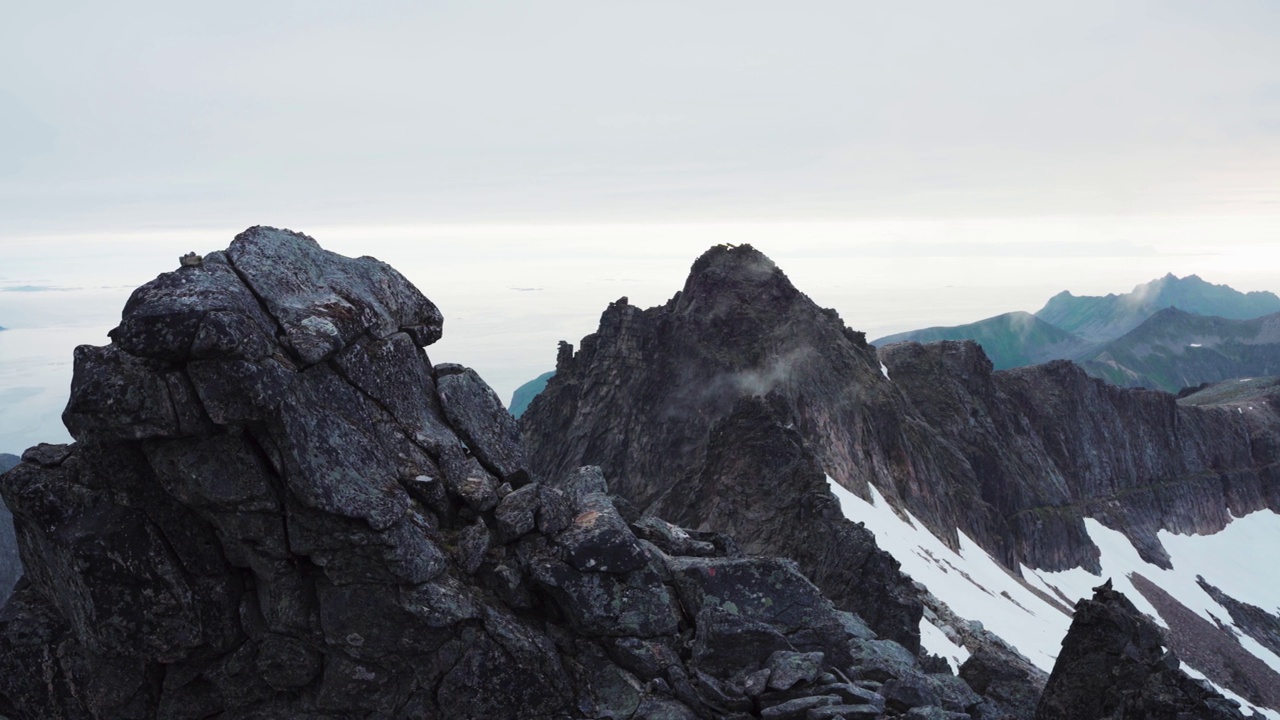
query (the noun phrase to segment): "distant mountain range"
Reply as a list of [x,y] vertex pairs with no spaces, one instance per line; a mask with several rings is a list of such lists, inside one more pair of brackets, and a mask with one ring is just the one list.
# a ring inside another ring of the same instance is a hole
[[1185,387],[1237,377],[1280,373],[1280,298],[1269,292],[1242,293],[1224,285],[1211,284],[1194,275],[1179,279],[1171,274],[1134,288],[1130,293],[1101,296],[1077,296],[1065,291],[1055,296],[1035,315],[1022,312],[1007,313],[969,324],[951,327],[935,327],[887,336],[873,341],[877,347],[905,341],[973,340],[981,344],[996,369],[1008,369],[1060,359],[1075,360],[1091,374],[1120,386],[1154,388],[1174,392]]

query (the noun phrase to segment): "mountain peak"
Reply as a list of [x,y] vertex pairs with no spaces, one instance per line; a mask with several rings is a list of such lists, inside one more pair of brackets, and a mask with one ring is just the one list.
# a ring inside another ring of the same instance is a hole
[[748,244],[740,245],[722,244],[711,247],[693,263],[690,273],[678,298],[677,311],[684,313],[702,311],[715,315],[733,308],[745,309],[790,302],[801,295],[779,267],[763,253]]

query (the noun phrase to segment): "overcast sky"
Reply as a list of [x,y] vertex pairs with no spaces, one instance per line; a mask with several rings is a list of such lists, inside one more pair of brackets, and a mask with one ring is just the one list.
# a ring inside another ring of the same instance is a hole
[[894,218],[1163,215],[1280,216],[1280,4],[1270,0],[1218,2],[909,2],[383,2],[51,2],[6,2],[0,32],[0,237],[49,232],[269,223],[304,228],[327,224],[776,221]]

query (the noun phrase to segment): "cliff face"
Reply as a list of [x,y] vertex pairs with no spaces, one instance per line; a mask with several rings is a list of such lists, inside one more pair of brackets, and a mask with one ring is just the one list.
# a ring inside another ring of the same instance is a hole
[[1013,556],[1032,566],[1060,569],[1077,565],[1093,567],[1091,547],[1078,520],[1091,516],[1129,536],[1147,561],[1167,567],[1168,559],[1155,534],[1160,528],[1179,533],[1210,534],[1222,529],[1231,519],[1263,508],[1280,509],[1274,440],[1280,432],[1280,423],[1266,402],[1245,413],[1234,406],[1190,406],[1163,392],[1120,389],[1088,376],[1077,365],[1064,361],[994,373],[974,343],[941,343],[925,346],[908,343],[883,348],[881,354],[895,381],[943,441],[958,450],[983,484],[982,496],[1006,521]]
[[[422,348],[440,336],[442,319],[434,306],[393,269],[369,258],[353,260],[325,252],[305,235],[254,227],[219,252],[138,288],[107,348],[79,347],[65,421],[76,443],[33,447],[0,484],[13,513],[25,575],[0,613],[0,714],[13,718],[604,718],[870,717],[919,708],[925,718],[957,711],[988,718],[995,711],[961,679],[920,665],[910,651],[871,632],[857,617],[837,610],[788,560],[744,556],[729,538],[633,515],[595,468],[573,468],[560,490],[532,479],[514,422],[488,386],[466,367],[430,364]],[[773,468],[815,483],[813,458],[799,453]],[[867,557],[868,573],[892,573],[855,532],[846,547]],[[820,499],[802,507],[825,519],[831,511]],[[769,410],[749,404],[740,411],[745,422]],[[795,442],[780,425],[766,442]]]
[[[604,312],[598,332],[585,338],[577,353],[562,345],[556,375],[520,421],[535,472],[552,479],[580,463],[600,464],[617,481],[616,490],[643,509],[672,493],[716,457],[709,449],[713,431],[743,396],[765,396],[825,471],[843,486],[865,497],[871,482],[896,506],[908,510],[954,548],[960,529],[1012,569],[1020,563],[1042,569],[1097,568],[1097,551],[1085,532],[1083,517],[1093,516],[1129,535],[1151,562],[1168,563],[1155,535],[1159,527],[1181,532],[1220,530],[1233,514],[1278,505],[1275,438],[1280,425],[1271,411],[1241,414],[1231,407],[1180,407],[1169,394],[1109,387],[1065,361],[997,373],[974,343],[899,344],[876,351],[832,312],[817,307],[769,260],[750,247],[711,249],[694,264],[684,289],[663,306],[641,311],[620,300]],[[788,552],[787,539],[756,534],[753,543]],[[710,528],[724,522],[700,518]]]

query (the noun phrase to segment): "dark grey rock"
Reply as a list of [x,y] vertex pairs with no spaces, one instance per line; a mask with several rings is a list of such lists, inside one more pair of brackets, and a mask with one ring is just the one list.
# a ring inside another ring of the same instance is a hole
[[895,641],[875,639],[871,640],[852,639],[850,645],[853,656],[850,672],[853,679],[861,681],[868,680],[882,683],[897,677],[905,677],[916,674],[916,657]]
[[689,612],[700,612],[704,606],[716,607],[773,626],[799,651],[823,651],[828,661],[838,666],[851,660],[840,622],[831,603],[788,561],[776,558],[726,559],[672,558],[668,563],[681,604]]
[[1009,654],[989,645],[976,648],[959,668],[959,675],[974,691],[983,696],[1002,713],[1018,720],[1031,720],[1047,679],[1043,672],[1022,658],[1010,658]]
[[568,527],[556,535],[556,542],[565,549],[566,560],[577,569],[592,572],[625,573],[645,565],[648,561],[648,557],[640,543],[607,496],[597,493],[585,495],[578,504],[579,513]]
[[597,493],[607,495],[609,491],[607,480],[599,466],[581,466],[566,473],[560,481],[559,486],[570,498],[572,505],[576,508],[588,494]]
[[908,711],[903,717],[913,720],[971,720],[972,716],[966,713],[951,712],[940,707],[917,707]]
[[532,568],[533,579],[546,590],[574,628],[583,633],[608,636],[655,637],[674,634],[681,617],[679,607],[664,585],[658,572],[647,565],[625,574],[580,571],[563,562],[547,558],[536,562]]
[[669,698],[658,696],[648,695],[642,698],[633,720],[698,720],[698,716],[684,704]]
[[787,690],[799,683],[813,683],[824,665],[824,656],[822,652],[802,653],[780,649],[771,654],[765,665],[771,672],[768,687],[773,690]]
[[538,499],[537,530],[544,535],[553,535],[562,531],[573,521],[574,515],[568,497],[557,488],[539,484],[538,489]]
[[907,676],[900,678],[894,678],[886,681],[878,692],[884,697],[887,708],[901,712],[917,707],[940,705],[942,700],[941,694],[926,678],[918,676]]
[[491,534],[483,521],[479,520],[459,531],[458,535],[455,555],[459,564],[467,574],[475,574],[479,568],[490,546]]
[[256,669],[266,683],[279,690],[304,686],[308,684],[319,672],[321,668],[322,654],[299,639],[281,635],[271,634],[264,637],[259,643],[256,661]]
[[439,339],[443,320],[437,308],[391,267],[370,257],[351,259],[321,249],[314,240],[302,234],[256,226],[238,235],[227,251],[227,259],[282,330],[285,344],[306,366],[318,363],[367,333],[380,339],[401,331],[408,333],[420,347]]
[[124,307],[122,323],[108,334],[120,349],[134,356],[172,362],[186,361],[196,349],[198,357],[232,357],[250,360],[262,359],[270,354],[276,332],[276,324],[241,281],[222,253],[214,253],[200,266],[165,273],[134,291]]
[[[74,445],[41,443],[24,451],[20,461],[27,462],[46,467],[50,467],[59,465],[72,454]],[[18,464],[15,462],[5,468],[5,472]]]
[[285,480],[293,494],[305,505],[327,513],[363,520],[376,530],[386,529],[400,520],[408,509],[409,498],[392,469],[379,459],[387,452],[383,437],[376,433],[378,408],[325,366],[317,366],[302,374],[294,384],[290,396],[280,407],[279,418],[273,429],[277,446],[283,449],[283,460],[286,466]]
[[759,668],[761,659],[767,659],[779,651],[790,650],[792,646],[781,632],[771,625],[716,606],[704,606],[697,615],[697,628],[693,644],[693,660],[697,666],[721,677],[726,677],[741,669],[755,670]]
[[536,484],[531,484],[511,492],[500,500],[494,513],[498,535],[502,542],[510,542],[534,530],[535,526],[535,516],[539,511],[540,487]]
[[703,556],[713,556],[717,554],[717,549],[714,543],[694,538],[690,532],[654,516],[643,516],[631,526],[638,537],[652,542],[665,552],[672,555]]
[[492,389],[470,368],[461,373],[438,375],[437,386],[441,407],[450,424],[484,466],[504,481],[518,487],[530,481],[523,443],[516,423]]
[[191,576],[159,526],[141,509],[119,504],[110,493],[90,489],[78,483],[78,474],[65,464],[47,468],[25,463],[5,474],[0,490],[13,515],[26,577],[47,597],[53,599],[72,632],[93,652],[142,659],[177,661],[201,646],[225,648],[235,643],[233,586],[216,589]]
[[681,664],[681,660],[670,638],[605,637],[600,640],[609,655],[618,665],[646,681],[664,675],[668,667]]
[[757,697],[765,693],[768,687],[768,682],[771,672],[769,669],[765,668],[748,673],[743,677],[743,687],[744,693],[752,697]]
[[[857,720],[861,718],[874,718],[882,716],[882,710],[868,705],[830,705],[810,709],[806,714],[806,720]],[[969,716],[961,716],[966,718]]]
[[81,346],[75,349],[75,367],[68,405],[63,414],[63,420],[72,436],[79,440],[139,440],[149,438],[171,438],[200,433],[209,429],[208,422],[185,377],[154,362],[136,358],[112,346],[104,348]]
[[839,702],[839,698],[835,696],[811,696],[786,701],[762,710],[759,716],[765,720],[801,720],[806,718],[808,711],[814,708],[834,705]]
[[877,692],[849,683],[833,683],[815,686],[812,690],[816,694],[829,694],[838,695],[845,705],[871,705],[880,711],[884,711],[885,703],[884,697]]

